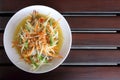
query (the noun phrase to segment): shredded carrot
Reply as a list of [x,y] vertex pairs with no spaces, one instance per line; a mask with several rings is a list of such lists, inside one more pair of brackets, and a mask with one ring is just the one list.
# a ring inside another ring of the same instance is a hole
[[28,57],[32,55],[32,51],[34,50],[34,46],[32,49],[24,52],[22,54],[23,57]]
[[46,20],[42,17],[40,19],[39,17],[39,22],[42,23]]
[[35,33],[39,28],[39,27],[38,23],[36,23],[35,29]]
[[62,56],[50,53],[48,53],[49,56],[57,58],[64,58]]
[[20,54],[22,58],[26,58],[24,60],[30,64],[34,65],[34,66],[38,67],[40,63],[44,62],[45,64],[45,61],[43,60],[51,61],[51,59],[56,58],[62,58],[62,56],[58,53],[57,49],[58,51],[57,41],[59,42],[58,36],[57,32],[58,34],[58,29],[55,29],[57,25],[56,26],[57,22],[59,22],[61,18],[60,18],[56,21],[52,18],[47,16],[43,16],[39,15],[39,13],[38,12],[34,10],[32,14],[28,18],[26,21],[25,25],[23,25],[21,30],[20,30],[19,34],[15,35],[18,36],[18,39],[12,42],[12,47],[16,47],[20,49],[22,51],[20,51],[21,53]]

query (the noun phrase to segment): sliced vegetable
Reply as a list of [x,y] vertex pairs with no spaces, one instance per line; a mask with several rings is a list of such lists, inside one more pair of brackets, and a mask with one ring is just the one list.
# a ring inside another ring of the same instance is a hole
[[49,20],[50,20],[51,16],[49,16],[47,20],[43,23],[43,26],[46,27]]
[[33,67],[36,69],[39,65],[36,65],[38,64],[34,61],[33,57],[30,57],[31,62]]
[[25,28],[30,32],[33,30],[34,30],[34,29],[30,23],[31,22],[26,21],[25,27],[26,26]]
[[52,26],[53,21],[54,20],[50,19],[50,26]]
[[54,37],[50,36],[50,46],[53,46],[54,42],[53,38]]
[[22,55],[22,58],[29,64],[33,66],[31,67],[35,70],[36,70],[43,65],[46,64],[50,63],[51,60],[55,58],[61,58],[60,54],[58,54],[57,47],[58,49],[58,44],[59,40],[58,35],[59,32],[57,27],[59,27],[54,25],[57,24],[57,21],[56,21],[48,15],[49,16],[44,16],[39,14],[37,11],[33,11],[33,12],[30,17],[29,15],[27,19],[26,18],[24,23],[21,27],[21,28],[16,35],[17,37],[18,38],[14,40],[12,44],[13,44],[13,47],[19,48],[20,52],[19,50],[21,57]]
[[25,49],[28,49],[28,40],[26,40],[24,44]]

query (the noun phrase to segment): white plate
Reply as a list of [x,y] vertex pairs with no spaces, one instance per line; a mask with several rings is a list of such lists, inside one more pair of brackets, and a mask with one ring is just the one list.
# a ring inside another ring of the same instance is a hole
[[[33,5],[35,6],[30,6],[22,9],[20,10],[15,14],[14,14],[7,24],[5,29],[4,36],[4,47],[7,55],[13,64],[24,71],[32,73],[43,73],[48,72],[56,68],[61,64],[62,64],[64,60],[65,60],[69,53],[71,46],[72,39],[71,35],[71,31],[69,26],[66,20],[65,19],[59,12],[52,8],[46,6],[38,5]],[[60,23],[59,21],[62,30],[64,39],[62,49],[60,50],[60,54],[64,57],[61,59],[54,59],[51,63],[53,64],[49,65],[46,65],[41,67],[37,70],[35,71],[31,70],[31,66],[26,63],[25,62],[23,59],[20,59],[20,55],[18,55],[16,50],[13,48],[12,47],[12,42],[14,33],[16,29],[16,26],[27,16],[33,12],[33,10],[35,10],[42,14],[46,14],[44,15],[51,14],[49,15],[55,19],[55,20],[59,20],[57,19],[61,18]]]

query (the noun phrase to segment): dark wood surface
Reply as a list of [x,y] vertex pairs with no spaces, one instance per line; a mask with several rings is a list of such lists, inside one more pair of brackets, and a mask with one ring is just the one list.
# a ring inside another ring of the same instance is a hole
[[[1,0],[0,7],[1,7],[0,9],[3,11],[9,11],[13,10],[11,11],[16,11],[24,7],[31,5],[46,5],[52,7],[57,10],[61,12],[71,12],[75,11],[79,12],[84,11],[119,11],[120,7],[119,9],[120,5],[119,6],[120,2],[119,0],[117,0],[113,1],[115,0],[75,0],[77,1],[69,0],[33,0],[35,1],[31,0],[27,1],[29,0],[18,0],[20,1],[15,0],[11,0],[10,2],[7,0]],[[18,5],[15,5],[16,4]]]
[[[120,0],[9,0],[0,0],[0,80],[11,80],[15,79],[20,80],[120,80]],[[3,40],[3,33],[6,25],[8,21],[14,13],[21,9],[31,5],[45,5],[53,8],[57,10],[62,14],[63,14],[70,25],[70,27],[72,31],[72,47],[68,57],[67,58],[64,62],[64,63],[54,70],[50,72],[43,74],[31,74],[23,71],[19,69],[14,65],[11,62],[8,58],[4,49]]]
[[[43,74],[34,74],[26,73],[22,71],[17,68],[12,66],[11,68],[7,67],[0,67],[0,72],[1,70],[0,74],[1,80],[13,79],[22,80],[20,79],[25,80],[37,80],[35,79],[39,80],[43,79],[46,80],[68,80],[66,79],[73,80],[119,80],[120,76],[119,78],[119,74],[120,72],[119,67],[64,67],[62,66],[58,68],[53,71]],[[5,76],[5,77],[2,76],[6,75]]]

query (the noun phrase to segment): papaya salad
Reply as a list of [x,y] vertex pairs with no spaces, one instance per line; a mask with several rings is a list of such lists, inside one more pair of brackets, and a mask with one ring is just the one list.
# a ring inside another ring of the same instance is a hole
[[35,10],[31,13],[31,14],[24,19],[23,20],[17,27],[14,37],[13,41],[12,42],[13,45],[11,46],[13,47],[17,50],[23,60],[27,63],[31,65],[34,70],[45,64],[49,63],[55,58],[61,58],[63,57],[59,54],[62,45],[63,39],[62,31],[60,27],[59,22],[60,19],[56,20],[51,17],[50,14],[46,15],[41,14]]

